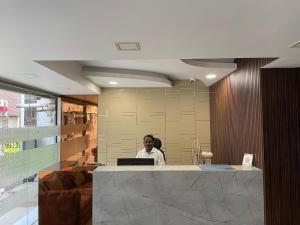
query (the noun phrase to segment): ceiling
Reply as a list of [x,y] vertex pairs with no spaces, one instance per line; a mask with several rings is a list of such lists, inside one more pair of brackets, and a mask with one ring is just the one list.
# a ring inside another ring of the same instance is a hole
[[[167,80],[175,80],[198,79],[204,82],[205,85],[209,86],[232,72],[237,68],[236,64],[231,62],[223,63],[210,61],[192,60],[183,60],[177,59],[173,60],[167,59],[161,59],[157,60],[108,60],[86,61],[80,63],[85,66],[82,73],[102,87],[113,87],[108,83],[111,81],[116,81],[120,87],[170,87],[172,83]],[[213,74],[217,75],[216,79],[207,79],[206,75]],[[158,75],[165,78],[165,81],[158,81],[155,79]],[[118,70],[114,69],[107,69],[110,68],[118,68]],[[146,78],[147,74],[149,79]],[[144,73],[148,71],[148,74]]]
[[[0,77],[21,82],[57,93],[70,94],[98,94],[96,89],[91,87],[95,83],[83,74],[81,78],[72,79],[71,75],[61,74],[60,70],[55,70],[34,61],[67,61],[80,64],[107,67],[122,69],[142,70],[161,73],[170,79],[177,76],[189,77],[198,75],[197,71],[203,68],[194,68],[178,63],[180,59],[238,58],[270,57],[278,58],[267,67],[300,67],[300,49],[288,47],[300,39],[300,1],[292,0],[254,0],[250,1],[230,0],[225,1],[215,0],[194,0],[184,1],[180,0],[148,1],[125,0],[121,1],[113,0],[91,0],[87,2],[78,0],[42,1],[26,0],[0,0],[0,57],[2,61],[0,65]],[[141,51],[118,51],[115,46],[116,41],[139,41]],[[35,79],[30,79],[17,75],[23,73],[34,74],[40,77],[40,81]],[[59,90],[61,85],[65,90]]]
[[7,80],[13,81],[38,88],[49,92],[56,93],[63,95],[68,95],[73,93],[80,94],[94,94],[98,92],[94,90],[96,89],[87,88],[87,86],[82,84],[82,82],[78,82],[73,79],[70,79],[52,70],[33,61],[29,60],[25,60],[19,57],[13,56],[8,54],[4,56],[0,53],[0,78]]
[[102,87],[124,87],[128,88],[141,87],[172,87],[171,81],[167,79],[165,75],[157,73],[143,71],[128,69],[107,68],[99,67],[93,67],[83,66],[83,74],[88,78],[94,82]]

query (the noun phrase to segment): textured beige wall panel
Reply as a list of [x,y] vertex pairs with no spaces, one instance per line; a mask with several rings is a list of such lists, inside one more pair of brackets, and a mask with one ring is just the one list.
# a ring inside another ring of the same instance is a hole
[[143,137],[147,134],[152,134],[156,137],[160,138],[162,142],[162,148],[165,152],[168,164],[191,164],[191,151],[195,138],[198,138],[200,143],[207,149],[210,149],[209,97],[208,88],[198,81],[194,85],[187,81],[175,81],[173,88],[139,88],[119,89],[113,88],[109,89],[103,88],[100,103],[99,111],[101,116],[99,116],[100,126],[98,135],[99,143],[99,162],[103,162],[108,165],[116,165],[116,158],[127,157],[135,157],[137,151],[143,148]]

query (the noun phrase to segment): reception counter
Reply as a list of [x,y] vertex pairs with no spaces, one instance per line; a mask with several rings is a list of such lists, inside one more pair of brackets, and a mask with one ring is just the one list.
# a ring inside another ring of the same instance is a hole
[[98,167],[93,174],[93,225],[211,225],[264,225],[263,186],[262,171],[254,167],[248,168],[244,168],[240,166],[232,166],[235,170],[202,170],[197,166],[107,166],[103,167]]

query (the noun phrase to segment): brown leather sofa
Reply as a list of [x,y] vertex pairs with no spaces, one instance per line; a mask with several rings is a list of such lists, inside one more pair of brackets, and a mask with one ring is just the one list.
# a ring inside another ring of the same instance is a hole
[[85,225],[91,220],[92,214],[92,174],[85,171],[56,171],[45,176],[39,180],[39,225]]

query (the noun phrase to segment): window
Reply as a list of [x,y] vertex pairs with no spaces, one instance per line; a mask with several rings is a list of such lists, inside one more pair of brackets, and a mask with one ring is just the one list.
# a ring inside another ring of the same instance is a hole
[[[2,224],[1,218],[14,211],[17,207],[26,209],[25,216],[37,212],[37,201],[38,183],[36,177],[36,173],[40,170],[57,162],[59,158],[59,149],[57,141],[57,135],[59,135],[59,128],[56,124],[56,98],[38,96],[26,93],[22,93],[0,89],[0,224]],[[27,220],[30,225],[32,221]]]

